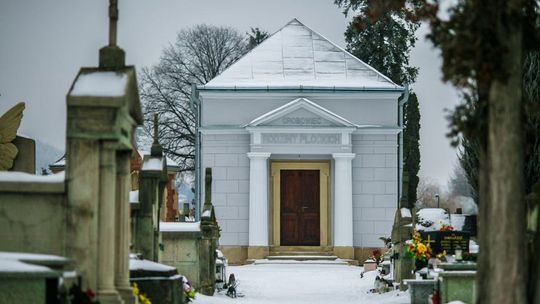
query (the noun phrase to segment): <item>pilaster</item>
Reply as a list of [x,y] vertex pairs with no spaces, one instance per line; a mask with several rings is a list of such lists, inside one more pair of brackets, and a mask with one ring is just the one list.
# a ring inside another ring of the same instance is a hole
[[[334,174],[335,178],[334,201],[334,247],[353,247],[353,218],[352,195],[352,160],[356,155],[353,153],[334,153],[332,155],[334,159]],[[343,250],[348,252],[351,250]]]
[[104,141],[101,146],[100,161],[100,174],[98,226],[98,233],[100,237],[98,241],[98,265],[97,292],[100,303],[118,303],[122,301],[115,287],[115,270],[116,248],[115,239],[116,225],[115,227],[116,213],[116,151],[113,142]]
[[270,153],[262,152],[251,152],[246,154],[250,160],[249,204],[249,246],[266,247],[268,246],[268,185],[268,166],[267,161],[270,156]]
[[131,151],[122,151],[117,153],[117,163],[116,208],[116,251],[115,284],[117,289],[125,303],[136,303],[136,299],[133,295],[129,280],[129,245],[131,237],[130,224],[130,214],[129,191],[131,190],[130,179],[130,171]]

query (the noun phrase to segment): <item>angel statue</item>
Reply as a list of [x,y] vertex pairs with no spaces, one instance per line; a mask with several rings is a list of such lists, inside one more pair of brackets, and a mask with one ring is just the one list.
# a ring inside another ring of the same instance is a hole
[[16,137],[18,128],[19,128],[23,115],[22,114],[25,107],[25,102],[19,102],[4,114],[0,118],[0,171],[6,171],[12,168],[14,159],[15,159],[18,153],[18,149],[12,142]]

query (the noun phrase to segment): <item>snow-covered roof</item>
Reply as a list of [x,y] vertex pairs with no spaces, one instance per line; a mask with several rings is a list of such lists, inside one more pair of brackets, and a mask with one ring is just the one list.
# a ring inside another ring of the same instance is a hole
[[208,89],[233,88],[237,89],[270,88],[332,88],[336,90],[342,89],[395,90],[400,91],[404,88],[397,85],[381,73],[294,18],[283,27],[256,47],[219,75],[203,86],[198,87],[203,90]]
[[[175,171],[179,171],[180,167],[178,163],[167,156],[166,155],[167,169],[170,170]],[[140,156],[144,159],[145,154],[146,155],[150,155],[150,151],[139,149],[138,148],[138,152]]]
[[125,95],[128,80],[127,73],[96,71],[94,72],[80,75],[74,84],[71,92],[70,93],[71,96],[96,96],[117,97]]
[[162,158],[154,157],[149,157],[143,161],[142,170],[147,171],[159,171],[163,170],[163,160]]

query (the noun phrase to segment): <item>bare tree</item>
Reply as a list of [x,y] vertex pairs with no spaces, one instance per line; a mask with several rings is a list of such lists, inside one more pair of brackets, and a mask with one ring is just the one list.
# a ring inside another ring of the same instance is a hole
[[452,212],[455,210],[456,204],[455,200],[450,198],[448,194],[442,189],[439,183],[432,179],[425,177],[420,177],[419,182],[417,189],[417,201],[415,205],[417,209],[428,208],[436,208],[438,207],[446,209]]
[[140,90],[145,116],[144,132],[141,141],[145,140],[151,132],[152,122],[152,115],[156,112],[159,116],[159,138],[165,153],[180,163],[181,171],[194,171],[196,107],[190,100],[192,84],[205,84],[227,68],[247,52],[246,38],[236,30],[230,27],[221,27],[202,24],[179,32],[175,42],[163,50],[159,64],[150,68],[143,68],[141,73]]

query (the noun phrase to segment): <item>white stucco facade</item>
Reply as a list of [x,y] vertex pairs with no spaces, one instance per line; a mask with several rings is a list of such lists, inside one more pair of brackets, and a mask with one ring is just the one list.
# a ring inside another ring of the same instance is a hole
[[328,234],[328,246],[353,247],[381,247],[380,236],[389,237],[398,202],[399,164],[399,138],[401,129],[398,123],[398,98],[404,90],[367,65],[333,44],[295,19],[205,86],[199,86],[199,168],[211,167],[213,171],[212,199],[221,231],[220,246],[273,246],[272,228],[279,224],[272,212],[278,199],[273,191],[273,180],[277,177],[271,175],[270,164],[275,162],[300,163],[308,161],[328,163],[330,168],[328,187],[328,207],[323,213],[328,216],[328,226],[321,224],[322,234]]

